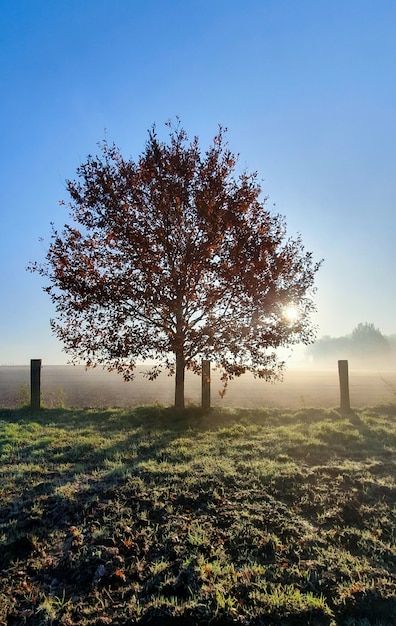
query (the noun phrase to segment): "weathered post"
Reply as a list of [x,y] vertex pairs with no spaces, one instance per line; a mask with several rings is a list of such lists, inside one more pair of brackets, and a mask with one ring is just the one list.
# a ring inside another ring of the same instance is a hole
[[31,382],[31,408],[34,412],[40,410],[41,386],[41,359],[32,359],[31,362],[30,374]]
[[349,413],[351,410],[350,405],[349,388],[348,365],[348,360],[339,360],[338,363],[339,378],[340,384],[340,409],[342,413]]
[[206,411],[210,409],[211,402],[210,391],[210,360],[202,360],[202,398],[201,403],[202,409]]

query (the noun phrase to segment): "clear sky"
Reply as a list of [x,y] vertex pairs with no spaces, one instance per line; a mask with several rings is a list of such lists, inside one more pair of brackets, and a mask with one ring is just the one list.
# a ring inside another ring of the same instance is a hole
[[44,259],[51,221],[61,227],[67,220],[67,211],[58,202],[67,198],[64,180],[75,176],[77,166],[98,149],[96,143],[105,137],[119,145],[125,155],[137,158],[144,148],[148,128],[179,115],[189,135],[198,135],[205,149],[220,123],[228,127],[229,147],[240,154],[240,163],[264,178],[263,191],[286,219],[291,236],[300,231],[306,248],[325,260],[316,280],[319,335],[339,336],[350,333],[359,322],[372,322],[386,335],[396,333],[396,1],[385,0],[0,0],[0,88],[1,140],[0,197],[0,364],[28,364],[31,358],[42,358],[45,364],[65,363],[67,358],[48,326],[54,311],[39,276],[25,271],[29,261]]

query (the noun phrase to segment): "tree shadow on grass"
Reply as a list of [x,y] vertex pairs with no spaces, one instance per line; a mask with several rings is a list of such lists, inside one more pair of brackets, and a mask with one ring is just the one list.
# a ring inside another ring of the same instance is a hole
[[393,422],[393,417],[396,417],[396,408],[392,405],[381,405],[381,406],[364,409],[360,411],[351,411],[347,416],[349,421],[359,433],[364,441],[366,449],[371,457],[386,462],[390,459],[395,456],[396,446],[396,428],[386,428],[380,424],[385,418],[389,424]]
[[[35,591],[50,597],[76,597],[76,611],[97,605],[97,595],[107,598],[107,590],[121,601],[124,591],[124,576],[128,581],[124,596],[132,601],[135,584],[143,601],[165,588],[182,603],[197,583],[195,569],[184,564],[195,549],[205,559],[210,557],[212,548],[222,553],[224,545],[235,561],[241,559],[241,548],[257,556],[267,545],[260,548],[258,531],[254,525],[272,523],[289,529],[292,512],[278,500],[291,480],[295,487],[295,477],[271,482],[276,497],[266,500],[267,482],[244,483],[240,495],[232,492],[240,488],[235,480],[230,487],[222,478],[221,490],[215,493],[216,484],[202,485],[197,475],[193,491],[180,475],[177,483],[171,476],[172,457],[165,454],[170,442],[189,430],[191,442],[196,432],[230,425],[242,416],[246,423],[265,423],[268,428],[282,426],[282,414],[274,412],[212,412],[205,415],[195,406],[177,415],[173,409],[161,407],[140,407],[130,410],[97,410],[93,411],[49,409],[33,415],[27,411],[0,413],[0,419],[7,424],[23,425],[33,436],[16,448],[7,459],[7,483],[3,483],[4,497],[0,504],[0,530],[5,538],[0,545],[0,559],[4,584],[11,584],[21,612],[32,610],[25,597],[27,587],[35,586]],[[306,410],[305,423],[340,422],[340,427],[349,420],[373,452],[382,458],[389,438],[383,433],[373,433],[373,428],[358,412],[345,418],[335,411]],[[247,526],[242,524],[240,533],[234,533],[235,555],[227,542],[231,541],[230,525],[239,523],[241,507],[247,508],[249,502],[255,517],[251,518],[252,544],[246,545]],[[216,439],[226,446],[244,430],[242,421],[239,429],[221,428]],[[53,428],[65,429],[70,438],[46,441],[39,433]],[[370,598],[371,605],[382,611],[394,611],[392,601],[380,596]],[[207,545],[200,544],[210,520],[214,520]],[[301,615],[279,623],[308,624]],[[152,576],[148,570],[153,563],[165,568]],[[291,413],[283,419],[287,425],[293,425],[297,415]],[[322,626],[329,623],[328,616],[320,615],[316,623]],[[360,608],[355,605],[348,607],[348,617]],[[326,483],[332,485],[339,469],[335,467],[335,472]],[[318,478],[318,487],[322,489],[325,477],[321,474]],[[245,500],[248,489],[254,501]],[[322,451],[326,444],[323,440],[317,452]],[[34,430],[34,424],[49,428]],[[344,456],[349,455],[343,439]],[[139,562],[144,562],[144,570],[140,570]],[[297,419],[304,420],[304,410]],[[151,616],[148,609],[144,620]]]
[[[45,528],[51,528],[54,520],[64,528],[77,516],[79,506],[94,497],[99,498],[101,493],[125,481],[126,476],[137,473],[139,464],[145,461],[164,461],[164,449],[194,423],[198,425],[203,412],[195,408],[176,413],[173,409],[156,406],[152,407],[140,407],[130,410],[95,410],[45,409],[34,413],[27,408],[18,410],[10,409],[0,409],[0,422],[4,423],[0,431],[0,454],[2,461],[2,479],[4,496],[0,502],[0,530],[13,541],[15,537],[37,532],[45,534]],[[7,549],[8,538],[0,549],[0,558],[13,558],[18,550],[18,543]]]

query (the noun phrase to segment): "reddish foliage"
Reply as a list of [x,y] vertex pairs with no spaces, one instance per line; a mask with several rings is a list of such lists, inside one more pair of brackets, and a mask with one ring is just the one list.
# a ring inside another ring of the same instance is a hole
[[[237,159],[229,149],[221,126],[208,151],[201,153],[197,137],[190,142],[181,126],[170,127],[169,143],[160,142],[154,126],[150,132],[145,150],[137,162],[126,160],[115,146],[102,142],[100,156],[88,158],[77,170],[78,180],[66,183],[72,200],[69,206],[73,225],[65,225],[61,233],[54,229],[45,264],[33,264],[31,268],[49,279],[48,292],[56,306],[57,321],[51,321],[53,329],[75,361],[85,360],[87,366],[102,365],[119,372],[131,380],[137,359],[155,359],[159,365],[149,374],[153,379],[164,366],[176,375],[176,406],[184,406],[184,368],[199,371],[202,357],[222,366],[225,381],[248,370],[265,379],[276,377],[282,366],[277,359],[273,349],[299,342],[309,343],[314,336],[308,315],[314,310],[312,299],[314,276],[320,264],[313,261],[311,253],[305,252],[300,238],[287,239],[284,218],[267,210],[256,173],[236,175]],[[299,316],[291,323],[285,318],[285,309],[291,302],[299,308]]]

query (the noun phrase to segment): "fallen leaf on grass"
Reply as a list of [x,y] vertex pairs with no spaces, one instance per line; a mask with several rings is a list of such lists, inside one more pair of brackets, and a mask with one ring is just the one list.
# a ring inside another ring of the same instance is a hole
[[116,571],[115,569],[114,576],[116,577],[124,582],[126,581],[126,577],[123,571],[119,569],[117,569]]

